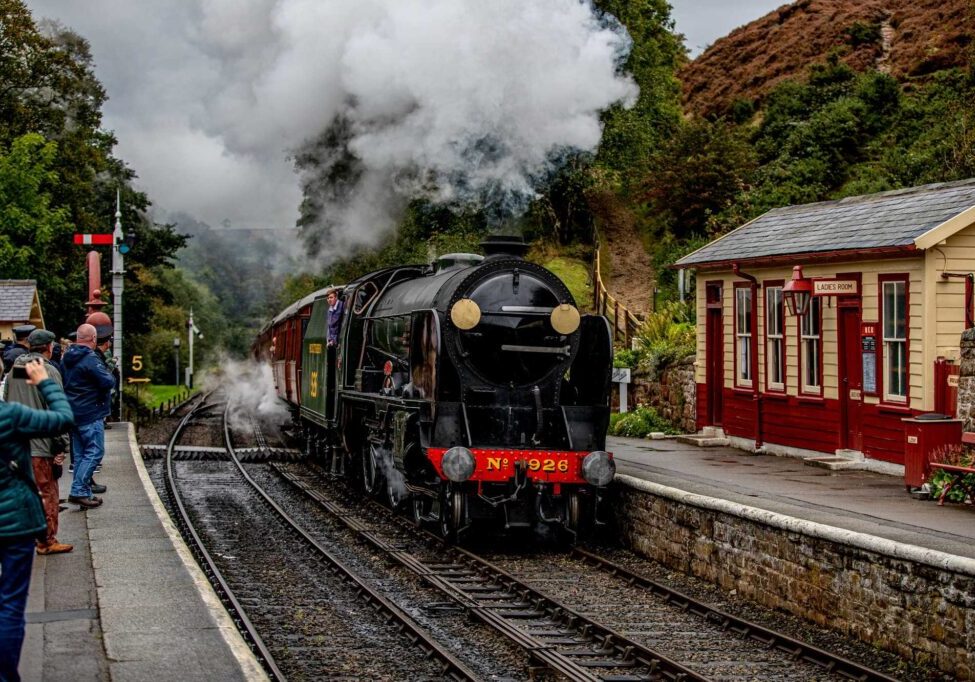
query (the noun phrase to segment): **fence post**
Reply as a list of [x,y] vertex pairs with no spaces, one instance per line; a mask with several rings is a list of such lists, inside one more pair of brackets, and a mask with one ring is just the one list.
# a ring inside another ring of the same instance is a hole
[[614,343],[618,340],[620,328],[619,322],[620,320],[620,305],[617,299],[614,303]]

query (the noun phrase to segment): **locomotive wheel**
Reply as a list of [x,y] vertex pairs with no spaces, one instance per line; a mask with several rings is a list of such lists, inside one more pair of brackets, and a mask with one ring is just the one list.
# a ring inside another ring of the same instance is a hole
[[362,464],[363,487],[368,494],[375,495],[379,492],[381,483],[382,476],[371,447],[368,442],[364,445],[361,458]]
[[434,499],[426,495],[415,493],[412,496],[412,503],[413,519],[416,526],[421,527],[425,521],[429,520],[433,506]]
[[439,521],[441,534],[447,540],[452,542],[458,540],[458,532],[463,525],[466,514],[466,498],[462,490],[454,490],[447,488],[441,500]]
[[566,515],[567,528],[574,533],[578,534],[581,528],[582,520],[582,500],[577,492],[573,492],[568,496],[567,505],[567,517]]

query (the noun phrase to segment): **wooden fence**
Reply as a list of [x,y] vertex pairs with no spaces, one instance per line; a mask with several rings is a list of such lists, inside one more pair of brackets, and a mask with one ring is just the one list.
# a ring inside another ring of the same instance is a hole
[[600,246],[598,236],[594,236],[594,254],[592,275],[593,289],[593,305],[596,313],[606,316],[612,324],[614,343],[622,342],[625,348],[630,348],[632,340],[643,322],[609,293],[602,279],[600,265],[601,265]]
[[153,408],[150,408],[140,405],[129,410],[134,410],[134,421],[137,425],[148,425],[154,423],[160,419],[167,416],[171,416],[176,409],[190,398],[194,394],[188,389],[184,389],[183,391]]

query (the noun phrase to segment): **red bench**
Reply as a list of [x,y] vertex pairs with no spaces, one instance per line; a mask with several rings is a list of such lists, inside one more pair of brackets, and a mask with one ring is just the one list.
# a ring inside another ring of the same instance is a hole
[[[975,474],[975,467],[969,467],[940,462],[931,461],[928,465],[931,471],[938,470],[944,471],[949,477],[949,480],[942,492],[938,502],[939,506],[943,506],[947,494],[954,488],[959,487],[966,491],[967,496],[975,502],[975,486],[967,484],[964,480],[965,475]],[[975,433],[971,432],[964,432],[962,435],[962,444],[975,446]]]

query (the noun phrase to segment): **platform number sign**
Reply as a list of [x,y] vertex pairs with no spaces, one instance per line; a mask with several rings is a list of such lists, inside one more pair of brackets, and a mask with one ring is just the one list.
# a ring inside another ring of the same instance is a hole
[[131,372],[127,379],[128,383],[148,383],[150,379],[139,376],[139,374],[144,368],[142,355],[133,355],[131,361]]

